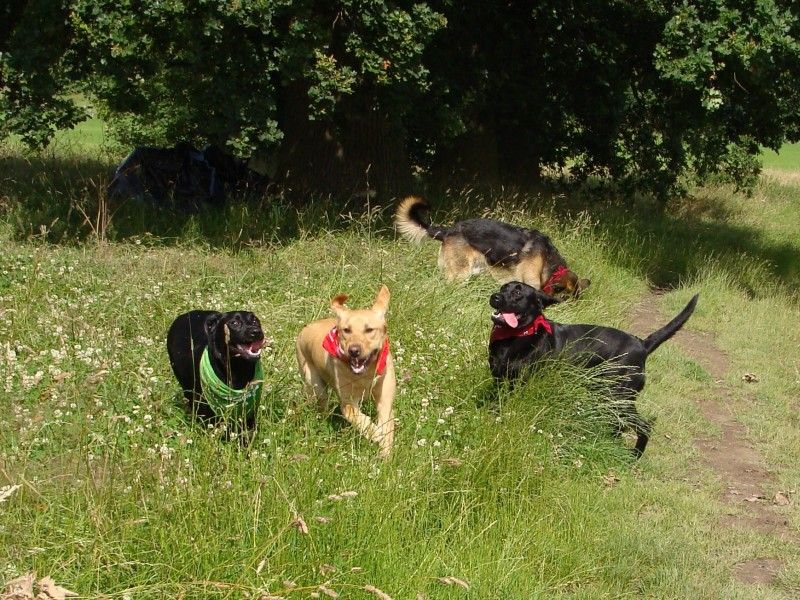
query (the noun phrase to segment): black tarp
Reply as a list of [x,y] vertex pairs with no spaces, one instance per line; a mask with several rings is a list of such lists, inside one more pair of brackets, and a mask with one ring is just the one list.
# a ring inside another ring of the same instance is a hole
[[248,168],[246,161],[227,154],[216,146],[210,145],[200,151],[190,144],[183,142],[171,148],[144,146],[136,147],[117,168],[107,189],[108,197],[146,199],[157,205],[170,206],[184,210],[196,210],[203,204],[222,206],[229,194],[252,194],[263,195],[267,190],[269,179]]

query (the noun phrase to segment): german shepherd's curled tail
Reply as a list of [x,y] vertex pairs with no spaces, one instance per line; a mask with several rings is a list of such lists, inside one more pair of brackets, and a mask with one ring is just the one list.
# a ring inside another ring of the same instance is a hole
[[673,336],[685,323],[693,313],[698,299],[699,294],[693,295],[693,297],[682,311],[666,325],[648,336],[643,340],[643,344],[648,356],[659,347],[664,342]]
[[415,243],[421,242],[426,236],[442,242],[449,231],[447,227],[431,225],[423,215],[429,210],[429,205],[421,198],[414,196],[409,196],[400,202],[395,212],[395,225],[402,236]]

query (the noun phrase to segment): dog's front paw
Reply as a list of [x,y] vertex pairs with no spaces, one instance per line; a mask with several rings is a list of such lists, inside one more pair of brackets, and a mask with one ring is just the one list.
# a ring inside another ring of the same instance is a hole
[[376,426],[376,438],[375,440],[378,444],[380,449],[379,452],[379,457],[385,459],[389,457],[393,448],[394,428],[394,423],[392,422],[380,426]]

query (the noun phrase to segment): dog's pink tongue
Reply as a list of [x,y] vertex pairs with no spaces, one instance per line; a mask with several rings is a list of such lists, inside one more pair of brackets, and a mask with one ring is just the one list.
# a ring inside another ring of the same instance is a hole
[[518,320],[515,313],[500,313],[503,319],[507,325],[513,328],[516,328],[518,324]]
[[256,353],[257,352],[263,347],[265,343],[265,339],[261,339],[263,340],[256,341],[249,344],[249,348],[252,353]]

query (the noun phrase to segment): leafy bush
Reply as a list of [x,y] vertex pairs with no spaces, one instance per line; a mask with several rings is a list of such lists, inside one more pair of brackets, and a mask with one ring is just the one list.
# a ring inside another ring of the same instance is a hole
[[353,0],[324,3],[275,0],[133,3],[104,0],[65,0],[57,4],[36,0],[5,9],[8,40],[0,45],[0,133],[18,132],[32,146],[43,146],[55,130],[84,117],[66,93],[77,89],[92,97],[118,137],[127,144],[188,142],[225,144],[241,156],[270,153],[274,174],[295,190],[342,194],[410,191],[412,166],[449,184],[457,177],[486,182],[521,183],[538,179],[545,168],[567,169],[578,180],[599,176],[666,195],[685,173],[725,173],[743,187],[751,186],[756,167],[752,159],[763,145],[777,150],[784,141],[800,139],[800,13],[790,0],[603,2],[500,2]]

